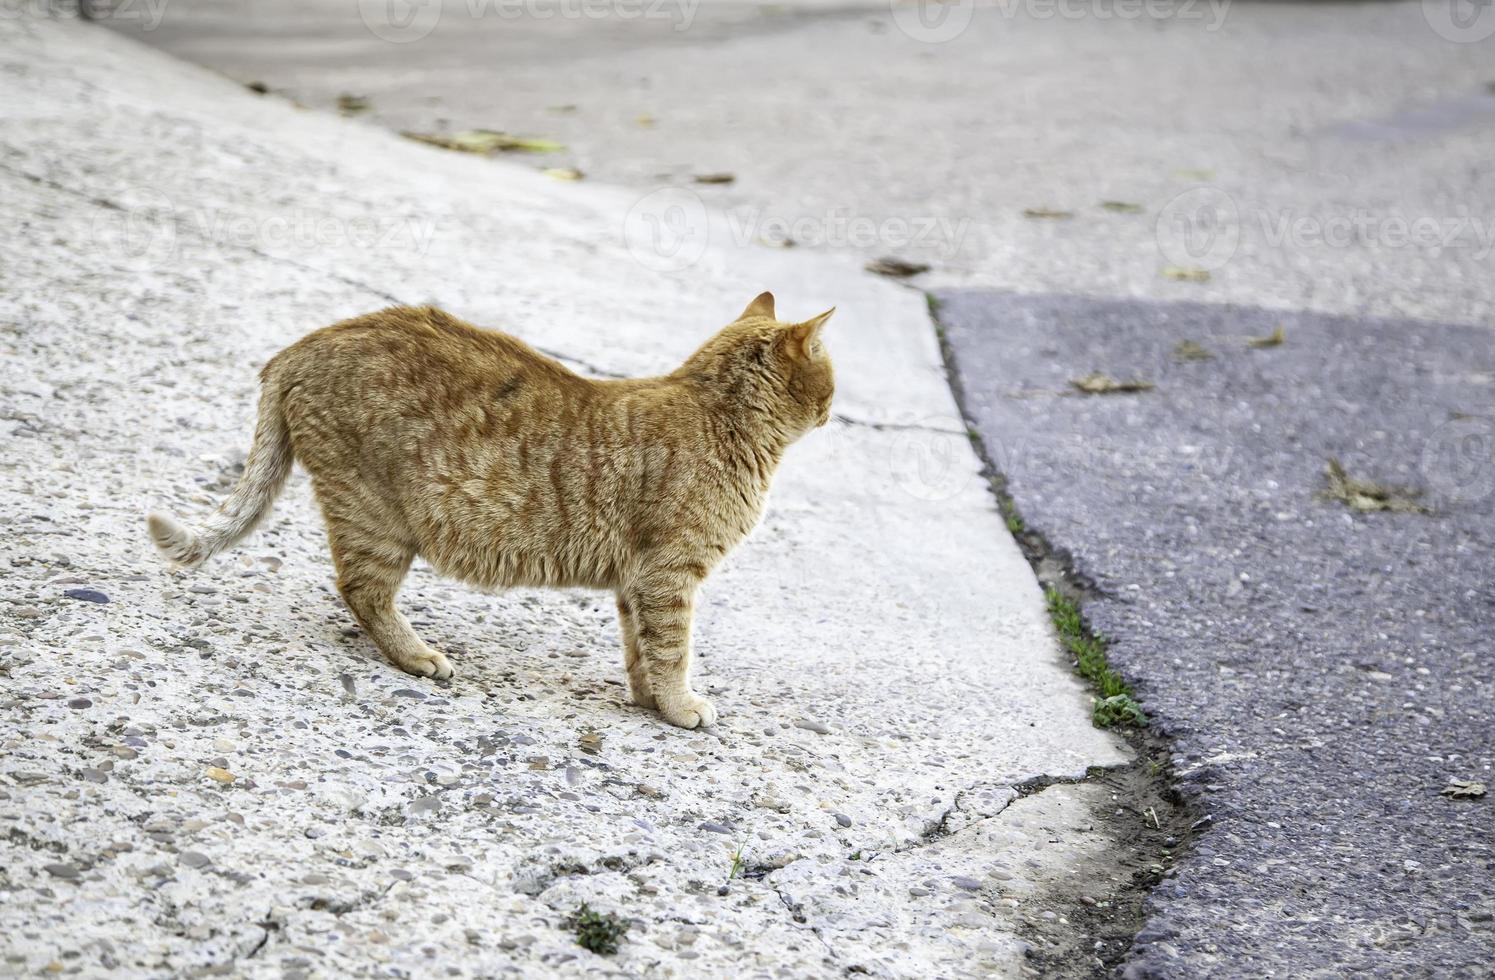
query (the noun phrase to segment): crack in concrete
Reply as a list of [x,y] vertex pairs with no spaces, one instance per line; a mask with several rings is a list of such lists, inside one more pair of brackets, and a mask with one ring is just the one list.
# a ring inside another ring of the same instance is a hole
[[[906,853],[933,843],[951,835],[948,824],[951,818],[961,810],[961,801],[969,790],[961,790],[956,793],[949,807],[945,809],[938,820],[931,823],[921,833],[918,839],[895,849],[891,852],[897,854]],[[1002,808],[985,819],[999,815],[1006,807],[1006,803]]]
[[[1082,777],[1038,775],[1006,786],[1013,792],[994,812],[974,817],[967,825],[955,830],[950,829],[950,820],[965,808],[961,805],[971,791],[966,789],[957,792],[950,806],[920,834],[919,839],[885,853],[905,854],[952,836],[969,832],[987,822],[998,819],[1016,802],[1038,794],[1055,785],[1076,785],[1100,780],[1112,772],[1122,770],[1125,766],[1091,767]],[[744,870],[740,878],[761,881],[772,889],[794,922],[810,931],[825,950],[828,957],[846,973],[860,972],[856,966],[841,966],[840,957],[820,927],[807,918],[802,906],[793,902],[773,879],[774,872],[783,869],[755,866]]]
[[[821,931],[820,927],[811,922],[804,914],[802,906],[793,903],[771,878],[771,874],[762,879],[774,892],[785,909],[790,915],[792,921],[806,928],[815,938],[825,950],[827,956],[833,964],[839,965],[839,956]],[[849,972],[852,968],[842,967],[843,972]]]
[[239,958],[246,959],[253,959],[267,946],[272,932],[278,931],[282,925],[273,918],[274,910],[272,907],[261,920],[253,924],[261,929],[261,934],[257,942]]
[[952,831],[949,826],[952,817],[963,810],[962,802],[972,789],[958,790],[950,806],[917,839],[889,853],[901,854],[923,847],[955,834],[962,833],[985,822],[999,817],[1017,801],[1040,793],[1053,785],[1079,785],[1101,780],[1108,774],[1125,769],[1124,765],[1106,767],[1098,766],[1089,768],[1083,777],[1037,775],[1006,786],[1015,794],[993,812],[973,817],[968,825]]
[[[30,181],[35,184],[49,188],[109,210],[125,212],[125,208],[107,199],[92,196],[48,178],[6,164],[0,163],[0,170]],[[9,152],[15,155],[21,155],[21,151],[8,144],[0,144]]]
[[843,425],[867,428],[877,431],[922,431],[945,435],[960,436],[968,436],[965,431],[958,429],[949,429],[921,423],[883,423],[857,418],[840,413],[833,414],[834,420]]
[[612,379],[627,379],[627,375],[605,369],[585,360],[557,351],[532,344],[530,346],[540,353],[555,359],[579,366],[591,375]]

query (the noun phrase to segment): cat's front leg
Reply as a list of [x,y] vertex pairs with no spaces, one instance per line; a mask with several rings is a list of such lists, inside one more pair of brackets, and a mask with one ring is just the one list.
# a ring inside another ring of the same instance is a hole
[[644,576],[625,592],[624,599],[636,620],[637,648],[643,662],[650,692],[659,710],[668,722],[684,728],[706,727],[715,723],[718,714],[711,702],[693,691],[690,685],[691,639],[694,600],[698,581],[667,575]]
[[624,595],[620,592],[616,597],[624,651],[624,659],[631,696],[634,703],[645,708],[656,708],[657,704],[649,684],[646,662],[639,649],[637,621],[633,611]]

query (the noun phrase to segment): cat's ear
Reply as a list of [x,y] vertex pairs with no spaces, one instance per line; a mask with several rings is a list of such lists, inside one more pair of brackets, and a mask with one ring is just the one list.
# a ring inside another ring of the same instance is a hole
[[766,317],[770,319],[775,319],[775,301],[771,292],[765,291],[757,296],[747,307],[738,319],[740,320],[755,317]]
[[824,323],[835,313],[835,307],[832,308],[804,322],[790,326],[787,330],[790,350],[801,357],[807,357],[812,345]]

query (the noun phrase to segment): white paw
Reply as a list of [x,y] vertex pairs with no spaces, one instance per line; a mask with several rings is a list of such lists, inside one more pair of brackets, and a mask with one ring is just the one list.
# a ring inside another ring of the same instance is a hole
[[708,700],[692,693],[683,699],[662,709],[665,719],[672,724],[684,728],[709,727],[717,721],[717,712],[713,704]]
[[416,676],[428,677],[440,680],[450,678],[453,672],[452,666],[446,657],[439,652],[427,650],[424,654],[406,658],[395,664],[407,672]]

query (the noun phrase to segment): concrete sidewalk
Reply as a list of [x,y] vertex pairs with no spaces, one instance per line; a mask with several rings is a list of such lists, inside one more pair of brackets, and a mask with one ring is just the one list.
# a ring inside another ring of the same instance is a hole
[[[5,972],[281,975],[564,973],[810,975],[860,968],[875,975],[1016,974],[1046,887],[1104,852],[1087,808],[1109,802],[1094,785],[1058,786],[1016,799],[1013,783],[1124,762],[1122,745],[1090,727],[1087,698],[1053,646],[1038,589],[987,494],[945,382],[922,298],[827,257],[731,246],[719,219],[679,200],[559,183],[524,169],[427,148],[360,124],[257,98],[230,82],[82,24],[0,20],[7,97],[0,105],[0,170],[9,232],[0,240],[0,436],[9,447],[0,475],[7,585],[0,599],[0,958]],[[790,452],[765,524],[708,585],[697,631],[701,681],[724,715],[713,730],[684,733],[627,704],[609,597],[524,591],[489,598],[416,568],[402,605],[459,671],[448,687],[399,674],[378,659],[336,597],[320,524],[299,476],[264,531],[197,574],[174,578],[148,552],[140,517],[152,503],[199,515],[232,484],[250,433],[258,365],[308,329],[392,302],[435,302],[470,320],[511,330],[588,372],[650,373],[670,368],[765,287],[788,316],[839,306],[827,338],[838,364],[840,421]],[[582,900],[635,922],[616,958],[578,948],[564,921]],[[737,852],[749,875],[728,880]]]

